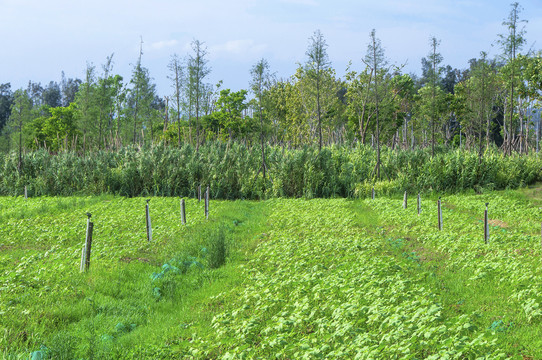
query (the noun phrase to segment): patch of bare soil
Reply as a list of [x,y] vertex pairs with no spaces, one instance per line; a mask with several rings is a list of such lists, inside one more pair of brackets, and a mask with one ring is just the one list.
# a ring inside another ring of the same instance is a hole
[[502,228],[508,228],[509,224],[501,220],[497,219],[491,219],[487,221],[489,222],[489,224],[494,226],[498,226]]

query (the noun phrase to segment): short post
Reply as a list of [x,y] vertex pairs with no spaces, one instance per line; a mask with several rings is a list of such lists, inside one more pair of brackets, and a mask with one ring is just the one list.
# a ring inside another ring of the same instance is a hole
[[403,208],[406,209],[407,209],[407,191],[404,192]]
[[209,193],[210,191],[209,186],[207,186],[205,194],[205,215],[206,219],[208,219],[209,213]]
[[489,237],[489,233],[488,214],[488,204],[490,203],[485,203],[486,207],[484,215],[484,240],[485,244],[488,244]]
[[182,199],[180,201],[181,222],[183,225],[186,224],[186,218],[185,205],[185,201],[186,200]]
[[441,197],[439,197],[437,205],[438,205],[438,226],[439,230],[442,230],[443,224],[442,214],[441,201]]
[[24,198],[27,199],[28,198],[27,187],[25,184],[24,191]]
[[87,212],[87,223],[85,243],[82,249],[82,255],[80,267],[80,272],[84,272],[88,270],[90,266],[91,247],[92,243],[93,222],[91,222],[91,214]]
[[150,199],[147,199],[146,202],[146,220],[147,238],[148,242],[151,242],[152,240],[152,228],[150,214],[149,207],[149,203]]
[[421,198],[420,193],[418,193],[417,198],[417,210],[419,216],[421,212]]
[[372,190],[372,198],[374,201],[375,197],[375,190],[373,185]]
[[197,188],[198,196],[198,202],[202,201],[201,200],[201,185],[198,185],[198,190]]

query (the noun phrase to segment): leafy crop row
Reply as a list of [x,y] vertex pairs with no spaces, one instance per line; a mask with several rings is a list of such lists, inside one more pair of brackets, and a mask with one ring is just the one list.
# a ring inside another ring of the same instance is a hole
[[[448,315],[463,314],[476,315],[476,325],[480,330],[493,333],[507,354],[521,354],[526,357],[540,358],[542,345],[540,341],[542,317],[542,287],[542,270],[539,265],[542,252],[540,233],[541,209],[525,199],[509,192],[478,195],[455,195],[444,198],[443,203],[444,226],[442,231],[437,231],[437,201],[427,201],[423,203],[422,215],[418,216],[415,207],[402,209],[396,200],[378,199],[370,204],[381,216],[381,222],[391,225],[386,237],[407,239],[401,252],[416,255],[419,263],[437,286],[441,302],[447,309]],[[484,202],[489,202],[489,243],[485,244],[483,238]]]
[[[272,230],[267,241],[261,243],[254,258],[245,268],[247,283],[244,288],[233,290],[238,300],[231,309],[216,316],[212,322],[217,334],[195,340],[190,354],[197,357],[231,359],[235,358],[358,359],[451,359],[474,358],[495,359],[507,357],[493,333],[478,325],[478,313],[448,313],[436,289],[428,286],[426,278],[430,274],[419,270],[416,256],[396,257],[389,242],[384,238],[385,229],[357,218],[355,206],[363,208],[362,215],[367,216],[367,206],[370,201],[352,203],[344,200],[273,200],[274,215],[270,218]],[[375,204],[380,210],[392,201],[380,200]]]

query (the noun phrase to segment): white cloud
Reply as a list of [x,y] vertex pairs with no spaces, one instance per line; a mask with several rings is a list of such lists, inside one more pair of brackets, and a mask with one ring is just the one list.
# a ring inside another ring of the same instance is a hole
[[260,55],[268,47],[264,44],[256,44],[253,40],[249,39],[242,39],[238,40],[231,40],[226,42],[222,44],[212,46],[209,50],[211,56],[218,57],[222,55],[238,57],[240,55],[252,58],[252,57]]
[[153,50],[160,50],[166,48],[172,47],[177,45],[179,41],[175,40],[161,40],[163,41],[154,42],[150,44],[150,49]]

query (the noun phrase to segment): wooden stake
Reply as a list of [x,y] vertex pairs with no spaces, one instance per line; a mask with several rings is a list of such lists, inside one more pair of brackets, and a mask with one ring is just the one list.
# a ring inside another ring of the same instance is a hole
[[27,191],[27,187],[25,184],[24,191],[24,196],[26,200],[28,197]]
[[83,244],[81,256],[80,268],[80,272],[84,272],[85,270],[85,258],[86,250],[85,252],[86,243],[85,241],[85,244]]
[[207,186],[205,194],[205,215],[206,219],[208,219],[209,213],[209,193],[210,191],[209,186]]
[[149,207],[149,203],[150,199],[147,199],[146,210],[146,220],[147,238],[148,242],[151,242],[152,240],[152,230],[150,214]]
[[90,264],[91,250],[92,240],[93,226],[93,222],[89,222],[88,233],[88,237],[86,243],[85,265],[85,271],[88,271]]
[[186,224],[186,218],[185,205],[185,201],[186,200],[182,199],[180,201],[181,220],[181,221],[183,225]]
[[403,208],[406,209],[407,209],[407,191],[404,192]]
[[85,243],[82,249],[82,254],[80,268],[80,272],[84,272],[88,270],[90,266],[91,247],[92,243],[93,222],[90,221],[91,217],[91,213],[86,213],[87,217],[87,225],[86,232]]
[[438,226],[439,230],[442,230],[443,224],[441,204],[441,198],[439,197],[437,205],[438,205]]
[[418,192],[417,199],[417,210],[419,216],[421,212],[421,197],[419,193]]
[[198,190],[197,188],[198,196],[198,202],[202,201],[201,200],[201,185],[198,185]]
[[488,204],[490,203],[485,203],[486,207],[484,215],[484,240],[485,244],[488,244],[489,237],[489,233],[488,214]]
[[373,185],[372,190],[372,198],[374,201],[375,197],[375,190]]

